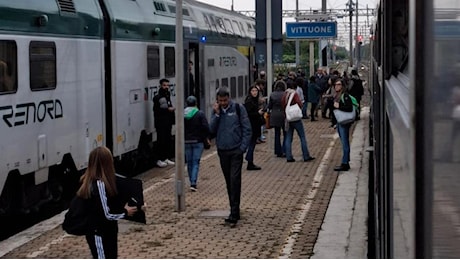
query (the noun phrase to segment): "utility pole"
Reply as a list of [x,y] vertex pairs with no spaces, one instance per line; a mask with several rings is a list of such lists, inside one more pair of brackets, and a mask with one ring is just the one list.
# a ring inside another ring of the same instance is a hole
[[234,0],[232,0],[231,9],[231,11],[234,11]]
[[[295,46],[296,64],[296,68],[298,68],[300,64],[300,43],[299,39],[296,39],[295,42]],[[298,16],[299,18],[299,11],[298,0],[296,0],[296,17],[295,19],[297,23],[299,21]]]
[[353,46],[352,39],[353,41],[352,32],[352,17],[353,15],[352,0],[349,0],[348,4],[349,10],[349,47],[350,48],[349,53],[349,66],[353,67]]
[[[320,53],[319,60],[319,65],[322,67],[327,67],[327,53],[328,47],[327,40],[325,39],[320,39],[319,44],[319,49]],[[322,12],[325,16],[327,12],[327,2],[326,0],[322,0]]]
[[359,13],[358,0],[356,0],[356,6],[355,10],[356,14],[356,29],[355,38],[355,42],[356,66],[357,70],[359,68],[360,56],[360,48],[358,36],[359,35],[358,28],[358,21]]

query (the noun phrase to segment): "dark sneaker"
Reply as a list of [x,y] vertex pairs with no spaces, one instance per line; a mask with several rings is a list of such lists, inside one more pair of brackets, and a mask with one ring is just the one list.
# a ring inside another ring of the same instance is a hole
[[253,164],[248,164],[247,166],[247,170],[261,170],[261,167],[258,166]]
[[239,221],[237,220],[240,220],[240,216],[239,215],[235,217],[236,216],[232,216],[230,215],[229,217],[225,219],[225,223],[235,224]]
[[287,162],[295,162],[295,159],[287,159]]
[[308,162],[313,160],[316,158],[311,156],[309,158],[305,159],[304,158],[304,162]]
[[336,166],[334,169],[334,171],[348,171],[350,168],[349,164],[341,164],[340,166]]
[[195,185],[191,185],[190,189],[192,192],[196,192],[197,190],[197,186]]

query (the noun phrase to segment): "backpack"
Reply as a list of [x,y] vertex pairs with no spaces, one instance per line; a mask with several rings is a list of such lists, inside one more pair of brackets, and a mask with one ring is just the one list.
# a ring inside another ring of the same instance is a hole
[[69,209],[65,216],[64,221],[62,225],[63,230],[72,235],[80,236],[84,235],[89,234],[91,230],[91,226],[90,215],[91,215],[90,202],[88,199],[84,199],[78,196],[75,196],[70,203]]
[[[350,98],[352,102],[352,103],[356,110],[358,110],[359,106],[359,105],[355,97],[349,94],[348,95]],[[344,102],[344,94],[342,94],[341,97],[341,101]]]
[[[359,108],[359,104],[354,96],[353,96],[349,94],[348,95],[350,98],[352,102],[352,104],[353,106],[357,117],[359,117],[360,112]],[[341,101],[344,102],[344,94],[342,94],[341,97]]]
[[352,78],[351,80],[353,81],[353,85],[349,92],[350,92],[354,95],[358,96],[362,96],[364,94],[363,83],[362,85],[362,80],[358,78],[359,79]]

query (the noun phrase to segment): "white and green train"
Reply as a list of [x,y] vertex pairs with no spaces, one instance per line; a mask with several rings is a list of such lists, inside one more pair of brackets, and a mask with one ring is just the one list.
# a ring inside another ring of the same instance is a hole
[[[176,2],[172,0],[0,0],[0,216],[31,212],[48,201],[66,199],[74,193],[80,173],[87,167],[89,151],[98,146],[105,145],[112,149],[118,172],[129,173],[149,164],[155,156],[156,135],[153,120],[152,99],[159,87],[159,79],[166,78],[170,81],[173,94],[176,88],[183,87],[186,96],[192,91],[187,76],[185,82],[175,82],[175,18]],[[184,0],[183,8],[184,20],[184,70],[188,70],[189,61],[193,61],[194,90],[198,97],[201,108],[209,115],[215,98],[215,91],[220,86],[229,86],[233,98],[241,101],[246,95],[250,81],[250,68],[254,62],[255,21],[243,15],[192,0]]]

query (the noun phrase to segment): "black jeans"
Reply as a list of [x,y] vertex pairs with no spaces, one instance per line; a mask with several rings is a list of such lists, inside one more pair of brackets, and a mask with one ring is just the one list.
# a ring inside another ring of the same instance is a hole
[[172,125],[166,124],[160,126],[156,128],[157,134],[157,144],[159,149],[157,149],[158,155],[158,159],[163,161],[171,157],[171,150],[172,142],[171,144],[172,138],[171,132],[172,128]]
[[311,103],[310,114],[312,120],[316,119],[315,118],[315,115],[318,103]]
[[86,235],[86,239],[90,249],[92,255],[94,259],[102,259],[100,258],[109,259],[117,259],[117,232],[110,232],[110,234],[88,235]]
[[238,148],[231,150],[218,150],[218,154],[220,161],[221,168],[225,178],[230,205],[230,218],[239,219],[240,215],[240,208],[241,186],[241,175],[243,160],[243,152]]

